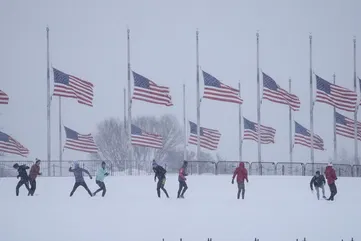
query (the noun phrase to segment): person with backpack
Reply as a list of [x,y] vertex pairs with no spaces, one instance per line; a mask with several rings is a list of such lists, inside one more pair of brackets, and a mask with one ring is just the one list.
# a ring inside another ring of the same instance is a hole
[[316,171],[316,173],[313,177],[310,182],[310,186],[312,193],[313,191],[313,186],[315,187],[317,195],[317,199],[319,200],[319,189],[321,188],[322,190],[323,198],[326,199],[324,186],[326,183],[326,181],[324,175],[322,175],[321,176],[320,171]]
[[20,181],[18,183],[16,187],[16,196],[20,195],[19,194],[19,190],[22,185],[26,185],[25,186],[29,193],[30,190],[29,185],[29,178],[26,170],[30,168],[29,167],[25,165],[20,165],[17,163],[16,162],[13,166],[13,168],[17,170],[18,172],[17,178],[18,180],[20,176]]
[[337,193],[337,188],[335,182],[337,179],[336,173],[332,166],[333,166],[332,163],[329,163],[325,170],[325,174],[327,181],[328,184],[330,189],[331,194],[329,198],[326,200],[333,201],[334,201],[334,198]]
[[152,165],[154,173],[155,173],[154,180],[156,183],[156,178],[158,178],[157,189],[157,194],[159,198],[161,197],[160,190],[161,189],[162,189],[168,199],[169,197],[169,196],[166,189],[164,188],[166,180],[165,173],[166,175],[166,170],[161,166],[157,164],[155,160],[153,160]]
[[30,190],[28,194],[28,196],[33,196],[35,192],[36,188],[36,179],[38,175],[43,175],[40,172],[40,162],[42,162],[38,159],[37,158],[35,164],[31,167],[29,175],[30,186]]
[[77,163],[76,162],[74,170],[71,166],[69,169],[69,172],[73,172],[75,177],[75,183],[73,188],[70,194],[70,198],[71,197],[79,186],[83,186],[90,196],[92,197],[93,195],[89,189],[85,181],[83,176],[83,172],[84,172],[89,175],[89,178],[92,179],[92,177],[89,172],[88,170],[84,169],[79,166],[79,163]]
[[105,169],[106,165],[107,164],[103,161],[101,165],[101,168],[99,168],[96,177],[96,183],[100,188],[93,193],[93,197],[94,196],[99,192],[102,191],[102,197],[104,197],[106,192],[106,189],[104,181],[105,177],[109,175],[109,174]]
[[187,170],[188,162],[186,161],[184,161],[182,166],[179,171],[178,179],[179,183],[179,187],[177,195],[177,198],[184,198],[184,194],[188,188],[186,181],[187,180],[186,177],[188,175]]
[[248,183],[248,173],[246,168],[245,167],[243,162],[240,162],[239,167],[236,168],[233,175],[232,180],[232,184],[234,184],[234,180],[237,175],[238,192],[237,195],[237,199],[240,199],[240,195],[242,191],[242,199],[244,199],[245,193],[245,179]]

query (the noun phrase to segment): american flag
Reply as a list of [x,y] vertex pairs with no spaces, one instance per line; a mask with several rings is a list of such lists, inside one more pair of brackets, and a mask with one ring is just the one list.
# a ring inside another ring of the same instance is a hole
[[[346,137],[354,139],[354,120],[351,119],[344,116],[337,112],[335,112],[336,124],[336,134]],[[358,122],[357,120],[358,139],[359,140],[361,141],[361,122]]]
[[8,104],[9,102],[9,98],[7,94],[1,90],[0,91],[0,104]]
[[[200,127],[200,146],[203,148],[210,150],[215,150],[218,148],[219,140],[220,142],[221,133],[217,130]],[[197,145],[197,124],[193,123],[194,122],[189,121],[190,125],[190,131],[189,144]]]
[[292,110],[297,111],[300,109],[300,102],[299,98],[295,95],[288,92],[280,87],[271,77],[264,73],[263,74],[263,99],[266,99],[270,101],[290,106]]
[[78,103],[83,104],[90,106],[93,106],[93,84],[87,81],[83,80],[79,78],[62,72],[54,68],[53,67],[54,79],[54,91],[53,95],[63,97],[73,98],[77,99]]
[[77,132],[71,129],[64,126],[66,134],[66,142],[64,148],[69,149],[85,152],[90,153],[97,153],[98,149],[91,134],[85,134],[87,135],[80,134]]
[[204,71],[201,72],[203,72],[204,82],[204,94],[203,98],[207,98],[209,99],[227,102],[231,102],[239,104],[242,104],[243,102],[239,95],[239,90],[224,84],[214,77]]
[[[361,91],[361,79],[359,77],[358,80],[359,78],[360,89]],[[361,100],[360,103],[359,105],[361,105]]]
[[134,85],[133,99],[135,99],[139,100],[156,104],[168,106],[172,106],[172,100],[170,94],[169,87],[159,86],[152,81],[137,73],[133,71]]
[[13,154],[19,155],[25,157],[29,154],[29,150],[26,148],[13,138],[5,133],[0,131],[0,152],[8,153]]
[[[294,144],[299,144],[307,147],[311,147],[311,132],[307,129],[295,121],[295,133]],[[323,150],[324,150],[324,143],[322,138],[316,134],[314,134],[313,137],[313,145],[314,149]]]
[[328,104],[342,110],[350,112],[355,112],[357,101],[357,93],[340,86],[332,84],[316,75],[317,85],[316,101]]
[[162,136],[158,135],[159,134],[154,134],[146,132],[140,128],[132,124],[131,129],[131,144],[133,145],[137,145],[146,147],[150,147],[158,149],[162,149],[163,145],[163,140]]
[[[252,140],[258,142],[258,124],[249,120],[243,117],[244,121],[244,140]],[[275,137],[276,131],[274,128],[265,126],[264,125],[260,125],[261,130],[260,134],[261,144],[266,144],[275,143]]]

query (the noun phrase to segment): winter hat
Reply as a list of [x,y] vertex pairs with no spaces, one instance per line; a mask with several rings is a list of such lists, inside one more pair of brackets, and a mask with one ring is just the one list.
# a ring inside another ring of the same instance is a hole
[[316,171],[316,174],[320,174],[320,171]]
[[332,167],[333,165],[331,161],[330,163],[329,161],[328,166]]
[[40,161],[37,157],[36,160],[36,162],[34,163],[38,164],[41,160]]
[[153,168],[157,166],[158,166],[158,165],[155,160],[156,159],[153,159],[152,166]]
[[18,168],[19,166],[18,162],[17,164],[16,162],[13,166],[13,168]]

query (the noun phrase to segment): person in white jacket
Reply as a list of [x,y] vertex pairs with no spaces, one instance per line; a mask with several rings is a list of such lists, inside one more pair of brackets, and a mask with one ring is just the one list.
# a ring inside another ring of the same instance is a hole
[[96,176],[96,183],[100,188],[94,192],[93,196],[95,196],[98,192],[102,191],[102,197],[104,197],[106,192],[106,188],[104,182],[105,177],[109,175],[105,168],[106,167],[106,163],[103,161],[100,168],[99,168],[97,173]]

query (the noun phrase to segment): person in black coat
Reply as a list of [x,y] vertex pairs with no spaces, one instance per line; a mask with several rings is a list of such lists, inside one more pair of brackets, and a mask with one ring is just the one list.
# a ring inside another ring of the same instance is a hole
[[160,189],[162,189],[168,199],[169,197],[169,196],[166,189],[164,188],[166,180],[165,173],[166,175],[166,170],[161,166],[157,164],[155,160],[154,159],[152,164],[153,170],[155,174],[154,179],[155,183],[156,182],[156,178],[158,178],[157,189],[157,194],[160,199]]
[[16,162],[13,166],[18,172],[17,180],[20,176],[20,181],[18,183],[16,187],[16,196],[20,195],[19,194],[19,190],[22,185],[26,185],[25,186],[29,193],[30,190],[29,185],[29,178],[26,170],[30,168],[29,167],[25,165],[20,165],[17,163]]
[[319,199],[319,190],[321,187],[323,195],[324,200],[326,198],[325,193],[324,184],[325,186],[326,182],[324,175],[322,175],[321,176],[320,171],[316,171],[316,175],[311,179],[310,186],[312,192],[313,190],[313,186],[315,187],[317,195],[318,201]]

